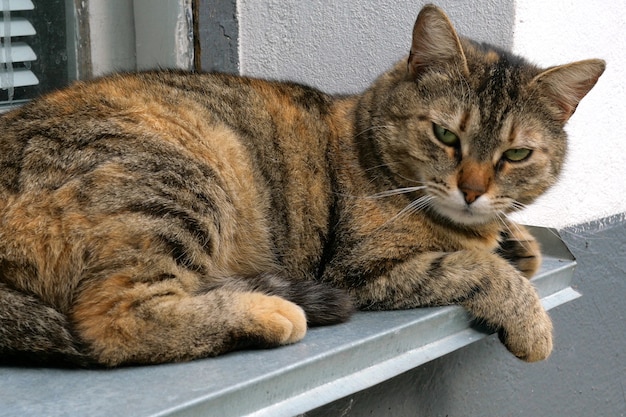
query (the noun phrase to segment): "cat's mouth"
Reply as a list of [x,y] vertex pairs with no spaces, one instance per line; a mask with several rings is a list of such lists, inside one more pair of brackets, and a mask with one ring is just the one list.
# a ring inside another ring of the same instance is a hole
[[478,198],[469,205],[465,200],[460,192],[457,194],[447,195],[444,199],[440,196],[436,197],[431,206],[438,214],[456,223],[466,225],[476,225],[489,223],[497,219],[497,213],[494,209],[488,196],[484,195]]

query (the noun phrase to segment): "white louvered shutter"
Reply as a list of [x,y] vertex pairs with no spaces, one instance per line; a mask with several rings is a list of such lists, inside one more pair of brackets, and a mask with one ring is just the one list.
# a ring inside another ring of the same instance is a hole
[[0,0],[0,7],[2,14],[0,21],[0,34],[1,38],[0,51],[0,89],[8,91],[8,104],[13,100],[13,88],[38,85],[39,80],[30,69],[30,63],[36,60],[37,56],[28,43],[29,38],[37,34],[33,26],[26,18],[20,16],[20,11],[34,10],[34,6],[31,0]]

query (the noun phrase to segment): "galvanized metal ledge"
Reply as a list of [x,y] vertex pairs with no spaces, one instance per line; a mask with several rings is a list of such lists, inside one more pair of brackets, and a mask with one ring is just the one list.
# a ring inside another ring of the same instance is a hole
[[[0,367],[0,416],[102,416],[121,415],[144,416],[294,416],[374,385],[487,336],[488,331],[472,324],[470,317],[461,307],[448,307],[385,312],[359,313],[349,322],[341,325],[310,329],[304,341],[291,346],[263,351],[246,351],[189,363],[107,370],[76,370]],[[574,258],[553,229],[531,229],[543,245],[544,265],[533,281],[547,310],[580,296],[570,286],[575,264]]]

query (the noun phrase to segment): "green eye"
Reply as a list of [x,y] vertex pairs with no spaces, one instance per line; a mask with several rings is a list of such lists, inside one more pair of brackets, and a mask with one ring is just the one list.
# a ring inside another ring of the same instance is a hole
[[532,152],[530,149],[520,148],[518,149],[510,149],[505,152],[504,151],[503,157],[507,160],[513,162],[518,162],[522,161],[526,159],[530,156]]
[[458,146],[459,142],[459,139],[457,135],[449,130],[442,127],[442,126],[433,123],[433,130],[435,135],[439,141],[448,146]]

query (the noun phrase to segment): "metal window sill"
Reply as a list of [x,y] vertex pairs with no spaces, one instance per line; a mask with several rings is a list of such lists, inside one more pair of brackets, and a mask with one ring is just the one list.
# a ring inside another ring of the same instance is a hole
[[[0,416],[84,416],[107,416],[117,415],[150,416],[294,416],[369,387],[488,336],[489,332],[474,325],[461,307],[447,307],[385,312],[358,312],[350,322],[340,325],[310,329],[305,339],[300,343],[276,349],[238,352],[220,357],[179,364],[105,370],[76,370],[6,367],[0,367]],[[543,245],[544,265],[533,281],[541,296],[544,307],[550,309],[580,296],[570,285],[576,261],[553,229],[533,228],[533,232]]]

